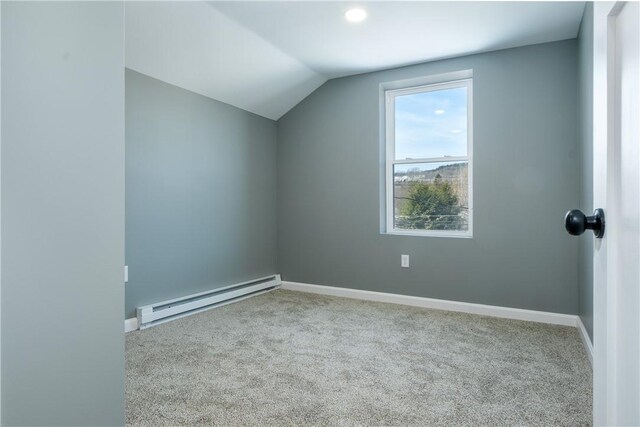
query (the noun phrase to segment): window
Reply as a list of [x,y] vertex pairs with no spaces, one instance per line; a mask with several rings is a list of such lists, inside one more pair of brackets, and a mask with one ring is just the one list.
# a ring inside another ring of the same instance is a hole
[[386,206],[386,233],[451,237],[472,237],[472,80],[468,78],[453,81],[400,87],[396,84],[383,85],[385,106],[386,170],[385,202]]

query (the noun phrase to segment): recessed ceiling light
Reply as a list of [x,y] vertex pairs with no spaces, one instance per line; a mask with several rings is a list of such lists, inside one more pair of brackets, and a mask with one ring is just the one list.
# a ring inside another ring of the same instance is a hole
[[456,134],[461,133],[461,130],[457,129],[455,129],[450,132]]
[[439,110],[436,110],[435,109],[434,114],[439,115],[441,115],[445,113],[445,110],[441,109],[437,109]]
[[359,8],[353,8],[346,11],[345,16],[346,20],[350,22],[355,23],[361,22],[365,20],[367,16],[367,12],[363,9]]

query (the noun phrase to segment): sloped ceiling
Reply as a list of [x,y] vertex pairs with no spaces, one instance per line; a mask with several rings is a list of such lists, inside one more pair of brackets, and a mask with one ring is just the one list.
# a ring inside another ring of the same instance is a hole
[[[330,78],[362,73],[443,58],[572,38],[577,36],[585,2],[359,2],[315,2],[275,1],[191,2],[164,2],[126,2],[126,66],[139,72],[268,118],[276,120]],[[368,19],[358,25],[345,22],[344,12],[355,5],[368,11]]]
[[277,119],[328,79],[314,71],[294,57],[282,51],[261,37],[226,16],[206,2],[125,2],[125,63],[128,68],[186,89],[218,100],[271,119]]

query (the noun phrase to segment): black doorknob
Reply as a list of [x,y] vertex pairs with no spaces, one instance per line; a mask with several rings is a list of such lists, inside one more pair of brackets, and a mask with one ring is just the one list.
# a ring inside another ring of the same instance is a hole
[[601,238],[604,236],[605,228],[605,221],[604,210],[599,208],[594,211],[593,216],[586,216],[583,212],[578,209],[570,210],[565,216],[565,227],[568,233],[572,235],[581,235],[587,229],[593,230],[594,234],[596,238]]

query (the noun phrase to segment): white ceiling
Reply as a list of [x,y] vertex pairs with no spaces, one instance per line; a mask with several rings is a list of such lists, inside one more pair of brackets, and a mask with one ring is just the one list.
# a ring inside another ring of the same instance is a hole
[[[293,1],[176,2],[126,2],[126,63],[127,67],[167,82],[272,119],[280,117],[328,79],[443,58],[572,38],[576,38],[585,2],[413,2],[393,1],[373,2]],[[345,22],[344,12],[355,5],[366,8],[368,19],[358,25]]]
[[173,2],[125,2],[125,65],[129,68],[172,84],[235,106],[268,118],[277,119],[327,80],[294,57],[283,52],[251,31],[236,23],[205,2]]

